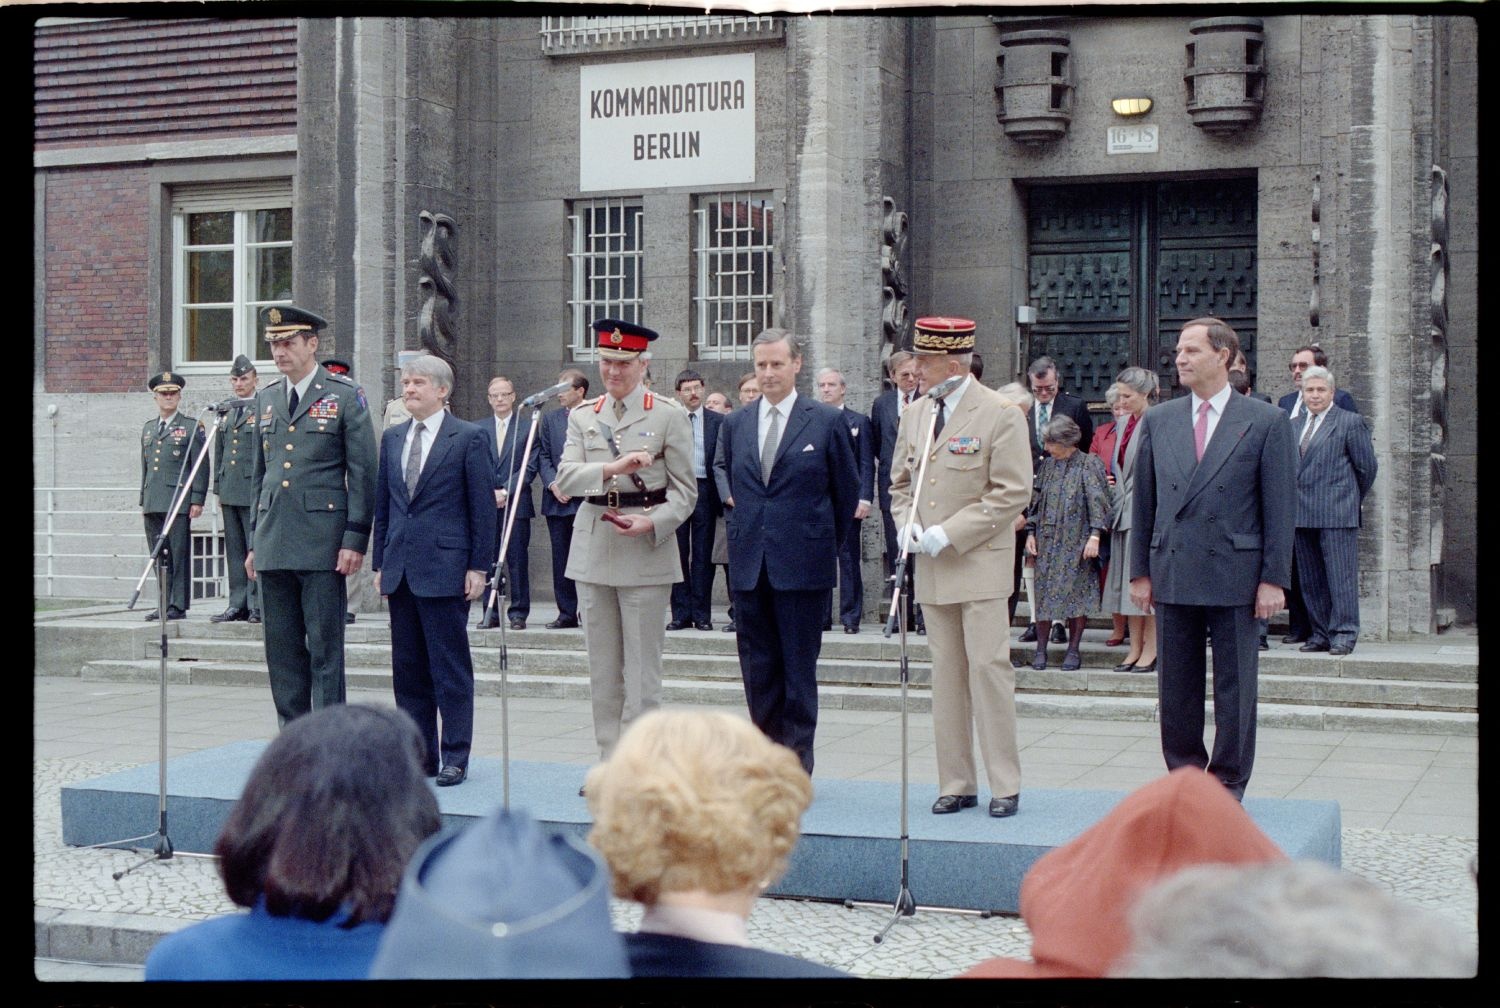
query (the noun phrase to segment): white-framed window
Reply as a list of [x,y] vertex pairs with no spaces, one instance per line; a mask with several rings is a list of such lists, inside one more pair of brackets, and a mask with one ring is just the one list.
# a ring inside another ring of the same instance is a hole
[[694,212],[696,225],[695,245],[694,336],[698,360],[750,360],[752,339],[765,329],[774,326],[775,257],[774,236],[774,204],[770,193],[717,193],[697,196]]
[[571,314],[572,357],[575,361],[594,360],[597,356],[591,335],[591,322],[598,318],[613,318],[639,323],[641,318],[643,261],[644,257],[643,208],[639,198],[575,200],[569,218],[571,230]]
[[182,371],[221,374],[239,353],[266,364],[270,357],[260,336],[257,312],[262,306],[292,303],[292,192],[290,179],[232,184],[178,187],[172,191],[172,288],[173,364]]
[[782,19],[772,15],[742,14],[670,14],[555,15],[542,17],[541,34],[543,52],[548,55],[562,55],[613,48],[679,46],[685,43],[741,43],[762,38],[776,38],[782,35]]

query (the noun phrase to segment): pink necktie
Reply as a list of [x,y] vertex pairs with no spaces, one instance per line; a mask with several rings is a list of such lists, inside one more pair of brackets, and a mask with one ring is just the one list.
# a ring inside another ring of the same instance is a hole
[[1201,462],[1205,449],[1208,433],[1208,414],[1211,404],[1205,400],[1199,407],[1198,416],[1194,429],[1195,451],[1197,461]]

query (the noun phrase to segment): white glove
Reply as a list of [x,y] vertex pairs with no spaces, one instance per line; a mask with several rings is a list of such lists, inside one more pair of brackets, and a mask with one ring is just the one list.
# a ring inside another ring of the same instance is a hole
[[908,536],[907,540],[904,544],[909,552],[916,552],[921,550],[921,542],[923,531],[922,527],[914,521],[909,525],[903,527],[903,534]]
[[935,558],[946,547],[950,544],[950,540],[940,525],[927,528],[922,534],[918,546],[922,552]]

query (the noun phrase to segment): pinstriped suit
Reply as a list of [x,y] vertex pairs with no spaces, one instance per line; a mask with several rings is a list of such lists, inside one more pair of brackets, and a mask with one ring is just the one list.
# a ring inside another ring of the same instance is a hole
[[[1376,476],[1377,463],[1369,433],[1361,416],[1331,404],[1300,458],[1297,483],[1298,496],[1294,551],[1310,619],[1312,643],[1353,648],[1359,631],[1357,531],[1360,524],[1360,507]],[[1299,445],[1312,417],[1305,411],[1294,431]]]

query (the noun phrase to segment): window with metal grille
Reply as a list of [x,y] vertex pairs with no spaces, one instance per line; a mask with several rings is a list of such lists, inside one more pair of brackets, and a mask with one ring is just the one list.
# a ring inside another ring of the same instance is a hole
[[173,194],[172,217],[173,346],[176,365],[186,373],[220,373],[239,354],[270,361],[260,337],[257,313],[262,306],[292,303],[292,218],[290,181],[209,188],[192,187]]
[[764,329],[774,326],[774,207],[770,194],[720,194],[698,196],[695,218],[697,231],[694,252],[696,257],[695,314],[694,337],[699,360],[751,359],[751,340]]
[[639,323],[641,318],[643,249],[643,209],[640,202],[626,199],[575,200],[569,219],[572,235],[572,248],[569,254],[572,272],[571,323],[573,360],[593,360],[597,357],[589,325],[594,319],[605,317]]
[[780,37],[782,19],[769,15],[702,15],[682,14],[616,15],[585,16],[563,15],[542,17],[541,34],[543,53],[554,55],[627,47],[656,47],[703,42],[735,43],[757,38]]

